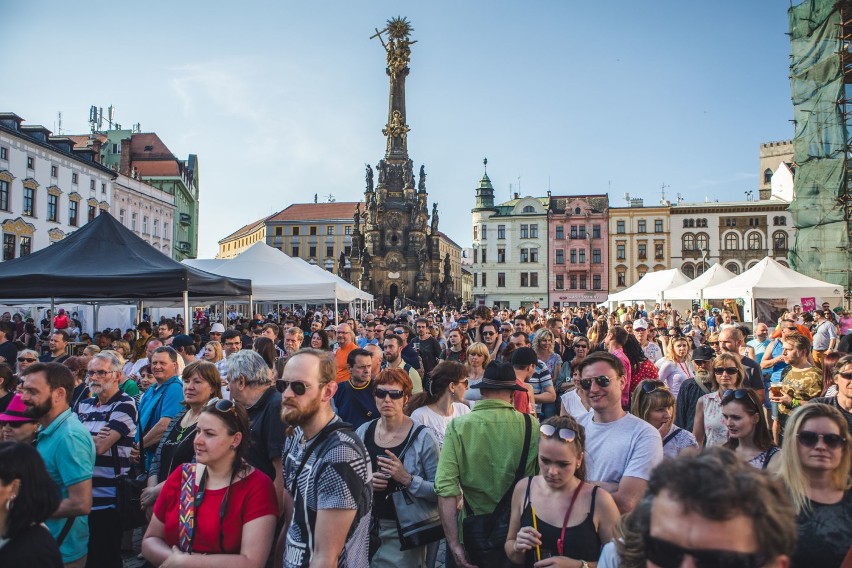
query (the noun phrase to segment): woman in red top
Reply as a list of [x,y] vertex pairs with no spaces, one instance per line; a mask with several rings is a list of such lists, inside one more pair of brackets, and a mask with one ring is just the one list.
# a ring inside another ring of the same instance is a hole
[[180,531],[181,492],[183,468],[176,469],[168,478],[154,506],[154,513],[142,543],[143,556],[151,563],[164,568],[180,566],[193,567],[226,566],[230,568],[260,568],[264,566],[270,551],[278,513],[278,503],[271,478],[244,462],[250,440],[250,427],[246,411],[229,400],[220,400],[216,405],[206,407],[199,416],[194,444],[197,464],[188,471],[195,481],[194,529],[190,538],[181,538]]
[[631,378],[629,386],[631,401],[636,388],[643,380],[656,380],[658,377],[658,370],[652,361],[647,359],[638,340],[631,334],[625,343],[623,350],[629,361],[631,366]]

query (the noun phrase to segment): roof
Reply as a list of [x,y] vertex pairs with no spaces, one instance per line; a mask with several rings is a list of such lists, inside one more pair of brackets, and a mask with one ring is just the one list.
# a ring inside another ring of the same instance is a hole
[[445,239],[449,243],[455,247],[460,249],[463,248],[459,246],[456,242],[443,232],[442,231],[438,231],[437,233],[440,238]]
[[[27,129],[16,130],[0,124],[0,131],[19,138],[24,139],[30,144],[34,144],[69,157],[73,159],[77,162],[111,175],[113,180],[117,177],[117,173],[97,162],[88,160],[78,153],[72,152],[70,153],[63,150],[49,141],[44,142],[29,135]],[[18,116],[13,113],[0,113],[0,117],[4,117],[8,119],[13,116]]]
[[357,204],[364,204],[360,202],[335,202],[333,203],[311,203],[293,204],[274,215],[267,218],[266,221],[270,223],[275,222],[300,221],[320,221],[353,219]]
[[164,176],[180,176],[180,171],[178,163],[174,158],[170,160],[158,160],[154,161],[140,160],[136,160],[132,161],[132,167],[136,169],[137,177]]
[[253,233],[258,227],[260,225],[264,224],[268,218],[272,216],[271,214],[270,216],[262,218],[251,223],[245,225],[236,231],[218,241],[220,244],[229,240],[235,239]]
[[[75,150],[76,148],[82,149],[91,147],[92,136],[88,135],[63,135],[63,137],[73,141]],[[94,137],[99,140],[103,145],[107,140],[107,135],[100,133],[95,133]]]
[[718,202],[720,201],[704,202],[698,202],[690,203],[682,202],[678,204],[672,204],[671,209],[673,213],[682,208],[735,207],[748,207],[753,208],[787,206],[788,202],[778,199],[771,199],[769,200],[742,201]]
[[604,213],[609,207],[608,194],[593,194],[591,195],[574,195],[552,196],[549,203],[551,210],[556,213],[564,213],[568,203],[577,200],[583,200],[588,203],[593,212],[598,213]]
[[156,133],[137,133],[132,135],[130,145],[131,159],[132,161],[149,159],[158,160],[178,160],[175,156],[163,142]]

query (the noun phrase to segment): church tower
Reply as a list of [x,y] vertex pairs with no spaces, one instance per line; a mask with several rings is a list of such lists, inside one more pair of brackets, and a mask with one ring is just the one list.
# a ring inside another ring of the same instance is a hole
[[405,81],[410,71],[411,45],[417,42],[409,39],[413,29],[406,18],[390,19],[385,29],[373,36],[381,41],[386,53],[386,71],[390,83],[388,118],[382,132],[386,139],[386,152],[376,166],[376,181],[371,165],[366,166],[365,212],[356,211],[350,277],[353,284],[375,296],[378,304],[397,307],[408,303],[424,304],[429,300],[444,302],[447,290],[453,290],[449,271],[442,276],[444,261],[440,259],[437,204],[432,207],[431,224],[427,201],[425,166],[421,165],[416,185],[413,162],[408,155],[407,138],[410,128],[407,122],[405,98]]

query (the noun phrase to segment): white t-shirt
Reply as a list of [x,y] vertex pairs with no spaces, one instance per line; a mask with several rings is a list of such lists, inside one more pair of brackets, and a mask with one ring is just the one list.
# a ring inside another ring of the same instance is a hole
[[421,407],[415,410],[411,415],[411,419],[417,424],[425,425],[432,430],[436,437],[441,448],[447,426],[451,420],[460,416],[470,413],[471,409],[462,403],[454,402],[452,405],[453,412],[451,416],[443,416],[426,406]]
[[658,431],[648,423],[635,416],[628,414],[613,422],[601,423],[593,421],[594,412],[589,412],[578,419],[579,423],[585,427],[586,441],[585,453],[586,457],[587,479],[618,484],[624,476],[648,480],[653,468],[663,460],[662,440]]
[[569,415],[578,420],[582,416],[593,411],[590,409],[586,409],[583,405],[581,400],[575,389],[567,392],[560,397],[563,406]]

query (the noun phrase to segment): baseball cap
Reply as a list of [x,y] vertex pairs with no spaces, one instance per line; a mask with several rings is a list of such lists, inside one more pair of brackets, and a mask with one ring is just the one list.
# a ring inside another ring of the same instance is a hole
[[515,350],[512,354],[511,361],[512,365],[527,366],[533,364],[537,364],[538,358],[534,350],[529,347],[522,347]]
[[225,329],[223,324],[218,322],[211,325],[210,332],[213,333],[224,333]]
[[458,320],[459,325],[460,324],[465,324],[469,323],[469,319],[467,317],[463,317]]
[[193,338],[186,334],[181,334],[175,336],[172,341],[172,347],[176,349],[180,347],[187,347],[194,344]]
[[633,329],[636,330],[647,330],[648,328],[648,322],[643,318],[642,318],[635,320],[633,323]]
[[707,345],[701,345],[693,351],[692,359],[699,361],[707,361],[715,358],[715,352],[713,348]]

